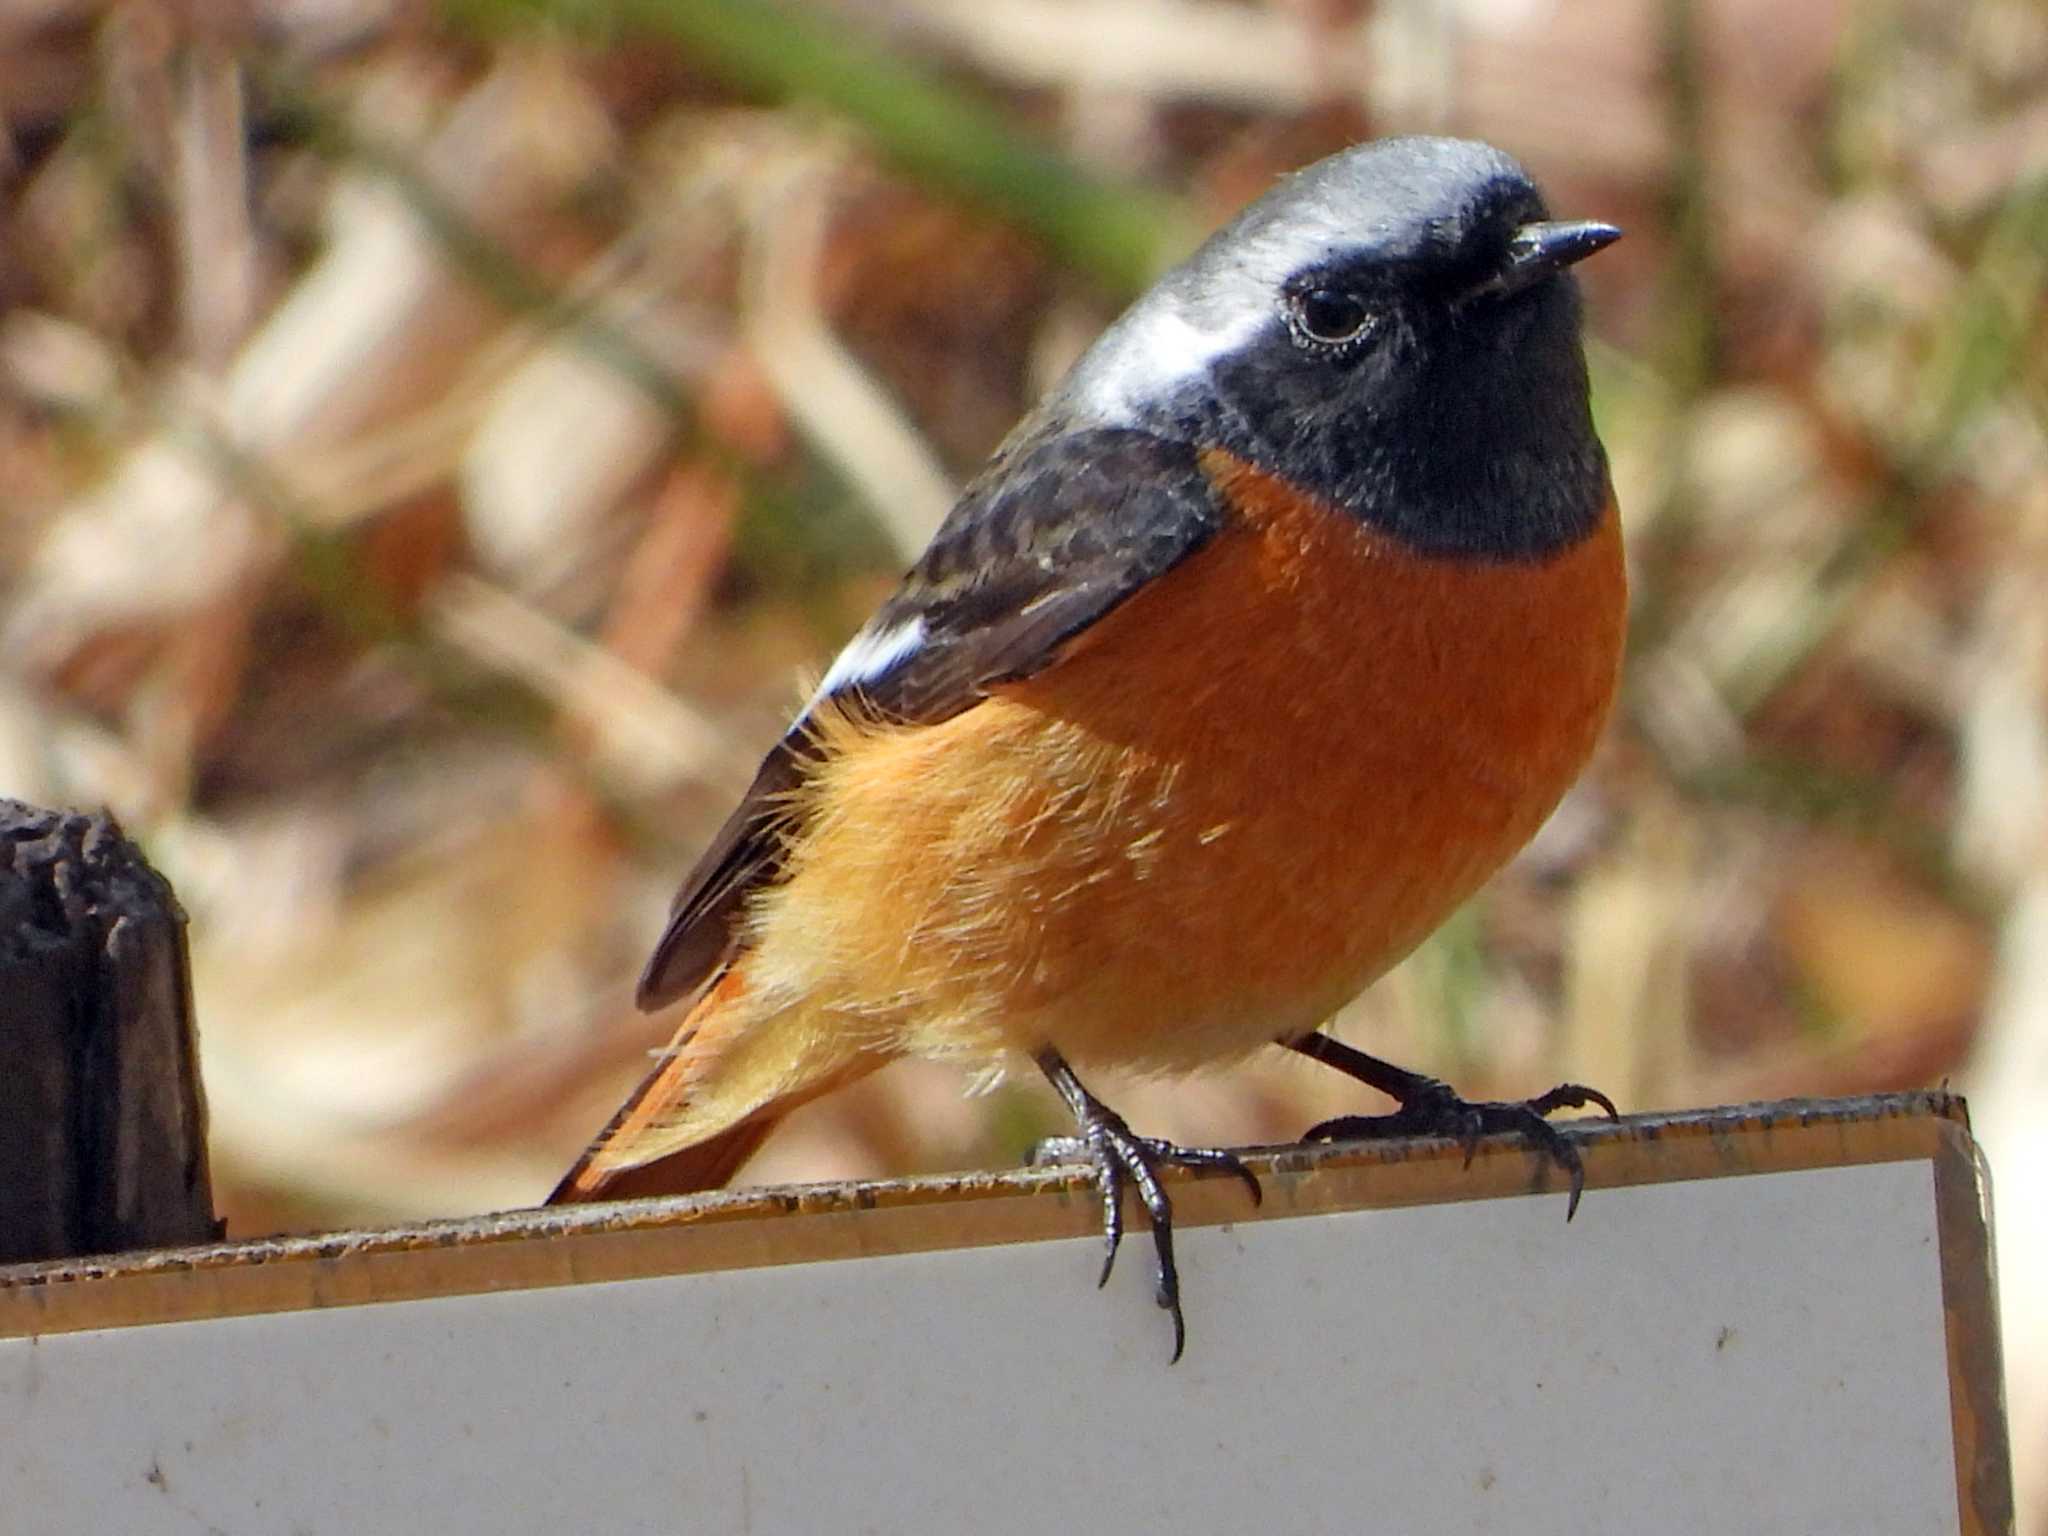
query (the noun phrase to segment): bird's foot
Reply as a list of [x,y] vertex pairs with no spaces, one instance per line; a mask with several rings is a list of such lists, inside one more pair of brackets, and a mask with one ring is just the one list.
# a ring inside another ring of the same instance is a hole
[[1492,1134],[1516,1134],[1562,1169],[1569,1178],[1567,1221],[1576,1213],[1584,1187],[1584,1167],[1575,1144],[1546,1117],[1562,1109],[1596,1106],[1612,1120],[1619,1113],[1607,1095],[1581,1084],[1564,1083],[1528,1101],[1467,1101],[1441,1080],[1410,1073],[1413,1080],[1395,1094],[1401,1106],[1392,1113],[1375,1116],[1343,1116],[1321,1122],[1304,1133],[1303,1141],[1347,1140],[1421,1136],[1447,1137],[1461,1144],[1468,1167],[1480,1138]]
[[1172,1205],[1160,1176],[1164,1166],[1221,1169],[1243,1180],[1256,1206],[1263,1198],[1258,1179],[1235,1154],[1219,1149],[1184,1148],[1168,1141],[1136,1135],[1124,1119],[1087,1092],[1059,1058],[1049,1053],[1040,1063],[1077,1117],[1077,1134],[1040,1142],[1033,1152],[1033,1163],[1086,1163],[1092,1167],[1101,1200],[1105,1249],[1098,1287],[1109,1281],[1123,1235],[1123,1194],[1127,1186],[1135,1190],[1148,1215],[1155,1248],[1155,1297],[1158,1305],[1170,1313],[1174,1332],[1173,1362],[1184,1352],[1186,1333],[1173,1240]]

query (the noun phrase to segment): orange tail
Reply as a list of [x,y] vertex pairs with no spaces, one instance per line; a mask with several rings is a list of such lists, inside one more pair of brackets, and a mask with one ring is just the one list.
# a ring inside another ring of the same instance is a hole
[[[689,1194],[723,1187],[750,1159],[781,1118],[779,1114],[744,1122],[693,1146],[640,1166],[604,1169],[593,1166],[595,1146],[578,1160],[545,1201],[549,1205]],[[632,1107],[631,1100],[596,1143],[601,1146]]]
[[689,1193],[721,1187],[735,1174],[786,1114],[813,1098],[879,1067],[885,1058],[860,1049],[802,1005],[776,1006],[752,995],[743,963],[722,976],[690,1011],[662,1059],[550,1195],[549,1204]]

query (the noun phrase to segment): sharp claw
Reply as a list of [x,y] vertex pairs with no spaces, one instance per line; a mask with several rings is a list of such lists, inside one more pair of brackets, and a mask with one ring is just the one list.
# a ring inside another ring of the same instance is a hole
[[[1569,1223],[1575,1213],[1583,1190],[1584,1179],[1583,1164],[1576,1148],[1560,1133],[1546,1122],[1538,1121],[1530,1126],[1528,1133],[1530,1140],[1540,1143],[1540,1150],[1567,1174],[1569,1191],[1566,1218]],[[1535,1125],[1543,1126],[1540,1133],[1535,1130]]]
[[1303,1141],[1419,1135],[1448,1136],[1462,1149],[1465,1167],[1471,1166],[1479,1140],[1488,1133],[1515,1133],[1568,1175],[1567,1221],[1576,1214],[1584,1188],[1583,1161],[1571,1140],[1544,1117],[1559,1109],[1596,1106],[1613,1119],[1620,1113],[1606,1095],[1582,1084],[1566,1083],[1523,1103],[1467,1102],[1439,1081],[1410,1077],[1416,1091],[1393,1113],[1380,1116],[1346,1116],[1320,1122],[1304,1134]]
[[1035,1156],[1049,1154],[1085,1160],[1093,1166],[1103,1205],[1105,1255],[1097,1286],[1107,1285],[1123,1235],[1122,1197],[1127,1184],[1134,1186],[1151,1222],[1155,1249],[1155,1300],[1171,1314],[1174,1334],[1173,1363],[1182,1357],[1187,1337],[1173,1243],[1172,1205],[1158,1174],[1163,1164],[1222,1169],[1244,1181],[1256,1206],[1264,1195],[1257,1178],[1236,1155],[1222,1150],[1180,1148],[1168,1142],[1136,1136],[1122,1119],[1087,1092],[1064,1061],[1049,1050],[1038,1057],[1040,1067],[1068,1103],[1078,1122],[1078,1136],[1041,1143]]
[[1577,1083],[1562,1083],[1527,1103],[1527,1107],[1539,1116],[1547,1115],[1561,1108],[1575,1108],[1598,1107],[1609,1119],[1620,1119],[1618,1109],[1610,1098],[1599,1090]]
[[1100,1176],[1103,1191],[1105,1252],[1098,1280],[1098,1289],[1105,1287],[1111,1276],[1122,1238],[1121,1175],[1114,1164],[1106,1161]]
[[1584,1176],[1582,1167],[1575,1155],[1569,1167],[1569,1191],[1566,1218],[1568,1224],[1575,1216],[1584,1188]]
[[1177,1318],[1180,1310],[1177,1267],[1171,1248],[1170,1235],[1162,1237],[1162,1233],[1170,1234],[1170,1222],[1167,1228],[1154,1227],[1157,1268],[1155,1274],[1155,1301],[1161,1308],[1173,1311]]
[[1263,1188],[1256,1175],[1237,1157],[1228,1153],[1220,1153],[1211,1165],[1234,1175],[1246,1188],[1254,1207],[1263,1205]]
[[1103,1202],[1105,1253],[1097,1288],[1108,1284],[1123,1235],[1123,1192],[1127,1183],[1135,1186],[1151,1222],[1155,1251],[1155,1298],[1158,1305],[1170,1313],[1174,1332],[1173,1363],[1184,1353],[1186,1333],[1174,1253],[1171,1202],[1157,1176],[1157,1163],[1170,1160],[1205,1165],[1213,1161],[1207,1153],[1191,1152],[1132,1135],[1126,1126],[1106,1114],[1083,1127],[1082,1139],[1097,1167],[1097,1179]]
[[1246,1187],[1255,1207],[1263,1204],[1263,1191],[1259,1179],[1237,1155],[1223,1149],[1179,1148],[1163,1142],[1149,1142],[1149,1146],[1165,1160],[1184,1166],[1217,1169],[1234,1175]]

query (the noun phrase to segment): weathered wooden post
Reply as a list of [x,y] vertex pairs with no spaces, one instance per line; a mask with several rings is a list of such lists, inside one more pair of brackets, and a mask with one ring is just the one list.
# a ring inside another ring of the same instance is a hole
[[217,1237],[205,1147],[205,1118],[195,1050],[184,917],[170,888],[107,816],[50,811],[0,799],[0,1263],[199,1242]]

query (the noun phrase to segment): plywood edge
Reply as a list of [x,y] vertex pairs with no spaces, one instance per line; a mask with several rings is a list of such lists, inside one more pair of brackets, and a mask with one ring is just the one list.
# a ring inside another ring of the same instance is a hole
[[[1098,1231],[1099,1207],[1084,1169],[1052,1167],[889,1181],[744,1189],[683,1198],[501,1213],[380,1230],[226,1243],[93,1260],[0,1268],[0,1338],[225,1316],[309,1309],[1087,1235]],[[1600,1188],[1941,1157],[1969,1141],[1964,1101],[1941,1092],[1831,1100],[1799,1100],[1571,1123],[1586,1166],[1586,1220]],[[1233,1178],[1174,1174],[1177,1220],[1187,1226],[1288,1218],[1325,1212],[1561,1193],[1564,1177],[1512,1137],[1480,1142],[1468,1167],[1463,1148],[1438,1140],[1250,1149],[1245,1159],[1261,1177],[1267,1197],[1257,1209]]]
[[1963,1536],[2009,1536],[2015,1525],[2015,1504],[2005,1406],[2003,1369],[1992,1246],[1991,1185],[1982,1153],[1965,1123],[1942,1123],[1934,1166],[1943,1302],[1948,1348],[1951,1406],[1954,1425],[1959,1524]]

